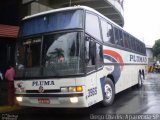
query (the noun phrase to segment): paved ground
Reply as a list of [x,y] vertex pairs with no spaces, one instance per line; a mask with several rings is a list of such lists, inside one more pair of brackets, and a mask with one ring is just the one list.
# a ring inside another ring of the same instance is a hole
[[19,120],[65,120],[63,119],[76,120],[117,120],[160,120],[160,74],[154,74],[152,73],[148,75],[147,80],[144,81],[144,86],[140,89],[135,88],[131,88],[127,90],[116,95],[115,101],[113,105],[109,107],[103,108],[98,104],[89,108],[81,109],[59,109],[51,108],[53,109],[45,108],[32,108],[24,107],[20,109],[22,110],[17,110],[10,112],[4,112],[0,117],[1,118],[6,118],[9,116],[13,116],[11,117],[16,118]]
[[[12,111],[19,110],[21,107],[15,105],[13,106],[9,106],[7,100],[7,85],[5,80],[1,81],[0,82],[0,113],[4,112],[2,113],[4,113]],[[1,120],[1,117],[0,119]]]
[[5,80],[0,80],[0,106],[8,105],[7,104],[7,85]]

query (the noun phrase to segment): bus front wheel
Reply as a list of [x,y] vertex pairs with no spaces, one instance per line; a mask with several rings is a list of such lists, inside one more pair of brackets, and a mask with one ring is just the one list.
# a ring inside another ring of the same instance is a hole
[[110,78],[106,78],[105,84],[103,88],[102,87],[103,91],[103,96],[102,105],[104,106],[108,106],[112,104],[114,100],[115,94],[115,88],[113,83],[111,79]]

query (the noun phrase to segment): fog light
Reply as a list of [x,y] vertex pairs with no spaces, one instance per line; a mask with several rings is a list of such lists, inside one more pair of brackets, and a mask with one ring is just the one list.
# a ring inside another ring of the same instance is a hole
[[78,102],[78,98],[77,97],[73,97],[71,98],[70,99],[71,103],[77,103]]
[[68,92],[68,88],[66,87],[67,88],[63,87],[65,88],[61,88],[61,92]]
[[22,102],[23,98],[22,100],[22,97],[16,97],[16,99],[18,102]]

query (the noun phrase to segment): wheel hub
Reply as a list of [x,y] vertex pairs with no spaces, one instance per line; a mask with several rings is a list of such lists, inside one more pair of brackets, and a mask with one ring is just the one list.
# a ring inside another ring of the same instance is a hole
[[107,100],[110,100],[112,97],[112,90],[111,86],[107,84],[106,86],[105,84],[105,96]]

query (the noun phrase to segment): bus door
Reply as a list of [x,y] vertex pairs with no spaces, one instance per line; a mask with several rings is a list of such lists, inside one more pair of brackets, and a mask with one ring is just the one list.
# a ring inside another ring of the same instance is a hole
[[103,59],[102,45],[95,41],[92,37],[86,36],[85,39],[85,57],[86,67],[87,65],[86,70],[87,74],[86,81],[86,88],[88,93],[87,94],[89,101],[90,101],[89,104],[94,104],[95,100],[96,100],[97,90],[98,89],[97,86],[99,80],[100,82],[100,76],[99,72],[102,67]]

